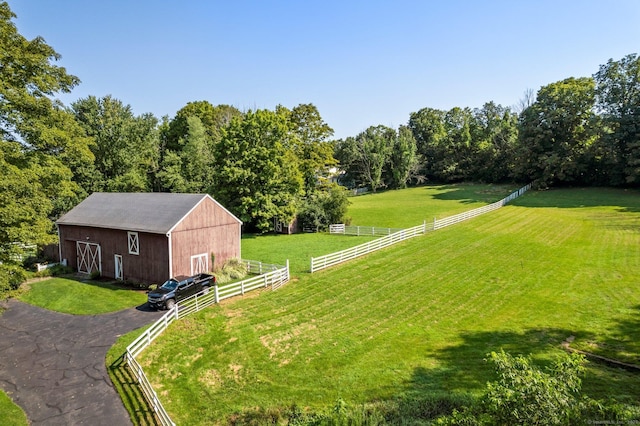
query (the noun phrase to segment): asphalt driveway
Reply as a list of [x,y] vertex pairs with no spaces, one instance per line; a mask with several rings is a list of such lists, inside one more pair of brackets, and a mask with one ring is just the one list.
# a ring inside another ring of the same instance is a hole
[[0,316],[0,387],[25,411],[31,425],[117,425],[132,424],[129,416],[111,382],[105,366],[105,355],[119,336],[156,320],[163,313],[134,308],[109,314],[78,316],[53,312],[14,300],[0,303],[5,310]]

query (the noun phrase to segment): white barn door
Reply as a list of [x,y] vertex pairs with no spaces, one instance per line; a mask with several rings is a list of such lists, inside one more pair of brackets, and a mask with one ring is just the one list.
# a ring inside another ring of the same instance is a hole
[[208,264],[208,253],[203,253],[201,254],[191,256],[191,275],[203,273],[209,271]]
[[101,249],[99,244],[80,241],[76,241],[77,249],[77,262],[78,272],[90,274],[95,271],[102,273],[101,266]]
[[114,256],[115,276],[114,278],[118,280],[123,280],[123,272],[122,255],[115,254]]

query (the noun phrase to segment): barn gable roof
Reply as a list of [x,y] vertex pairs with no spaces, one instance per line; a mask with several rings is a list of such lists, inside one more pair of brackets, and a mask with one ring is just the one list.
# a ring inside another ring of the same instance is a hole
[[60,218],[56,223],[60,225],[74,225],[163,234],[167,234],[178,224],[199,204],[207,198],[217,204],[236,221],[240,223],[242,222],[207,194],[159,193],[93,193],[79,204]]

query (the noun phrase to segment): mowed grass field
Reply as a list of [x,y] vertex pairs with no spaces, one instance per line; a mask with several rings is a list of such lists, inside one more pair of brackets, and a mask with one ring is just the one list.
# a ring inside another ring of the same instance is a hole
[[352,225],[367,226],[375,226],[399,228],[407,228],[419,225],[425,221],[431,224],[435,216],[440,219],[492,203],[501,199],[520,188],[520,185],[500,185],[470,184],[458,185],[452,184],[415,187],[397,191],[386,191],[378,193],[372,193],[350,198],[351,203],[348,213]]
[[[560,354],[562,341],[575,335],[572,346],[625,361],[640,363],[640,192],[608,189],[562,189],[542,192],[530,192],[508,206],[466,222],[419,237],[318,274],[302,274],[278,291],[266,291],[227,301],[173,324],[141,357],[141,363],[176,424],[225,424],[237,414],[260,408],[266,411],[296,405],[310,411],[328,411],[339,398],[353,405],[448,394],[480,393],[494,376],[492,366],[484,360],[488,352],[503,349],[514,354],[529,354],[543,364]],[[640,402],[639,375],[589,362],[582,392],[594,398],[613,398],[626,403]],[[431,198],[431,203],[471,204],[473,189],[449,187],[449,197]],[[388,214],[380,207],[379,218],[392,216],[398,205],[387,205]],[[373,203],[376,197],[401,196],[404,191],[367,196]],[[366,218],[355,201],[353,216]],[[251,248],[243,244],[243,256],[250,257]],[[410,224],[386,222],[387,226],[405,226]],[[413,201],[415,188],[406,192]],[[302,249],[291,244],[292,253]],[[378,225],[368,219],[363,225]]]
[[[434,217],[442,218],[483,206],[503,198],[520,187],[516,185],[496,185],[466,184],[464,185],[445,185],[411,188],[400,191],[386,191],[374,194],[373,193],[349,198],[350,202],[348,217],[351,224],[362,226],[375,226],[393,228],[407,228],[419,225],[425,221],[432,223]],[[284,265],[287,259],[290,261],[290,270],[294,274],[309,272],[311,258],[339,251],[372,240],[371,236],[349,236],[331,235],[327,233],[313,234],[301,234],[290,235],[243,235],[242,258]]]

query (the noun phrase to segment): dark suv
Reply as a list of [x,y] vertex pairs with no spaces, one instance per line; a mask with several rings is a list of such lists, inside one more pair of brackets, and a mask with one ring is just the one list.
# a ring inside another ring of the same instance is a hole
[[215,276],[208,274],[202,273],[189,277],[181,277],[171,278],[155,290],[148,293],[148,303],[151,308],[158,309],[172,309],[178,301],[185,299],[195,294],[208,292],[209,287],[215,283]]

